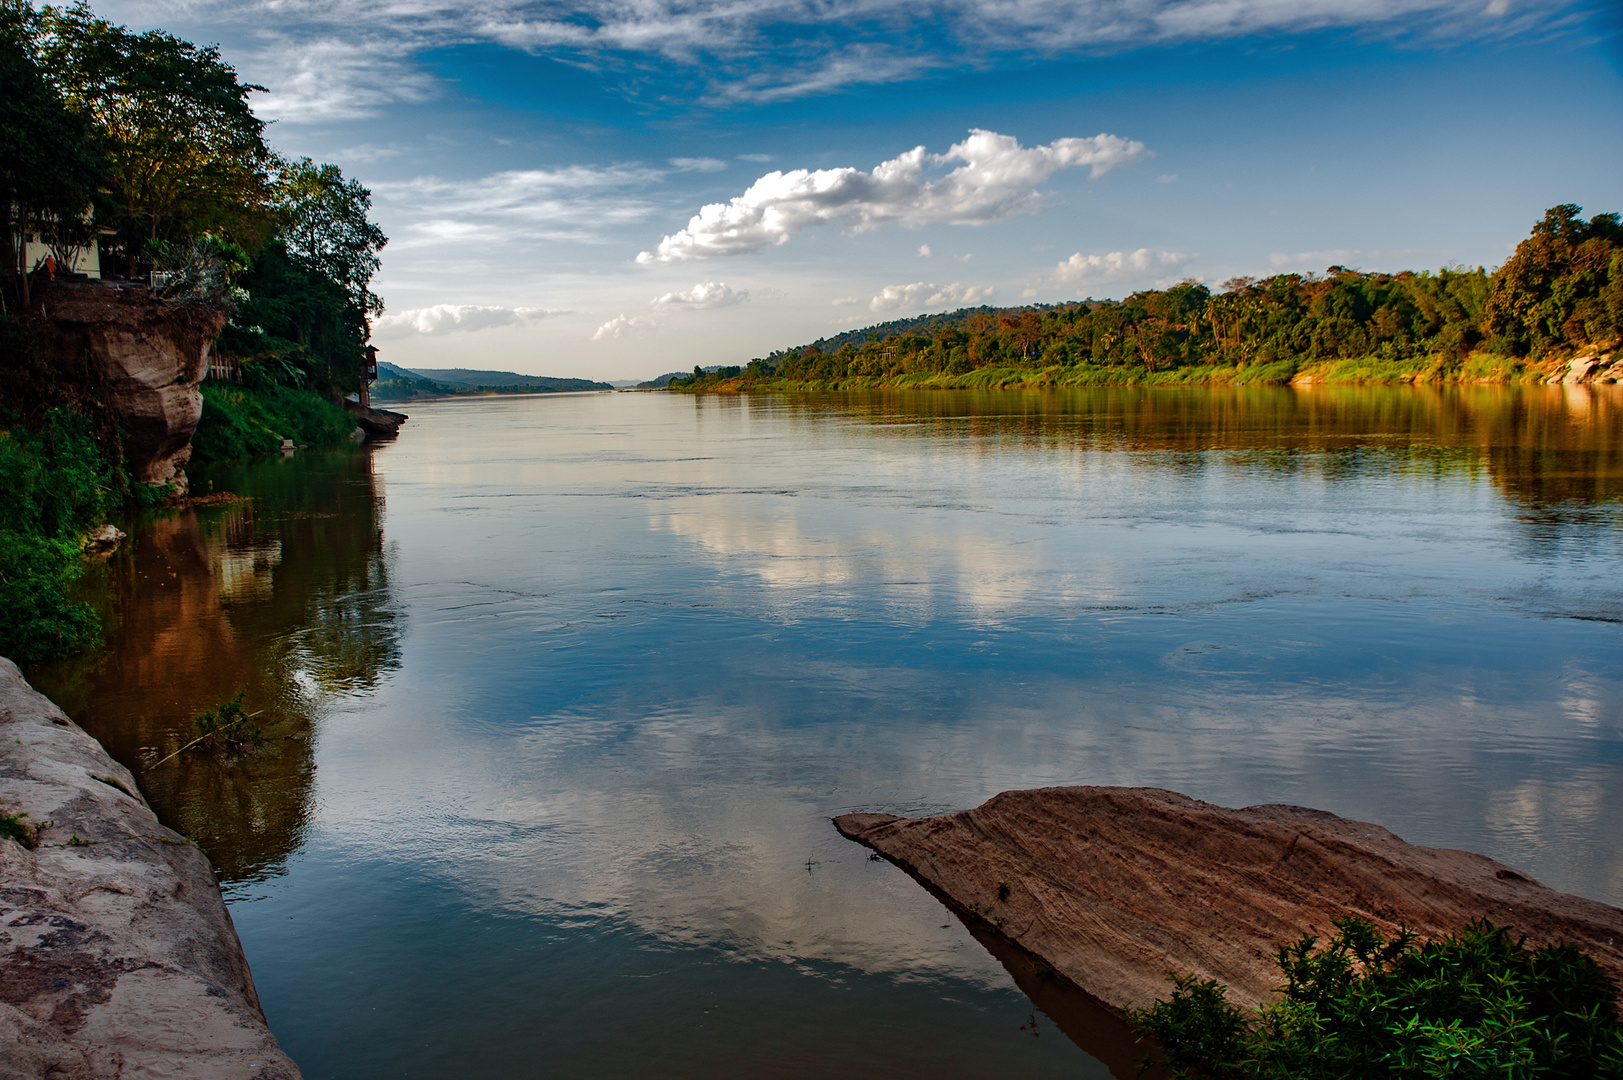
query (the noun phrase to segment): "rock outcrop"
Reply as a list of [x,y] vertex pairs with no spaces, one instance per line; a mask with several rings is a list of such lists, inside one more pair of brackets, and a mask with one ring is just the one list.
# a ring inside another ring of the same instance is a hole
[[1442,936],[1481,916],[1511,927],[1534,943],[1570,940],[1623,982],[1623,909],[1556,892],[1491,859],[1467,852],[1410,845],[1384,828],[1301,807],[1273,805],[1228,809],[1153,788],[1064,787],[1002,793],[974,810],[917,820],[872,813],[845,814],[834,820],[841,833],[877,851],[953,904],[960,913],[997,931],[1105,1004],[1145,1006],[1168,995],[1167,973],[1191,973],[1227,984],[1233,1000],[1252,1007],[1270,998],[1280,980],[1273,949],[1308,932],[1328,936],[1335,916],[1360,915],[1389,933],[1402,924],[1426,937]]
[[183,837],[160,825],[137,791],[133,776],[23,679],[12,662],[0,658],[0,814],[30,833],[31,849],[14,837],[0,836],[0,1080],[47,1076],[75,1080],[147,1077],[295,1080],[301,1075],[268,1030],[238,939],[207,858]]
[[44,312],[53,329],[50,338],[54,361],[64,370],[82,372],[105,403],[111,408],[125,436],[126,465],[137,480],[153,484],[173,483],[185,488],[183,466],[190,456],[190,440],[202,414],[202,399],[198,386],[207,367],[211,348],[226,320],[224,309],[210,304],[163,301],[150,296],[145,288],[98,282],[52,282],[42,293]]

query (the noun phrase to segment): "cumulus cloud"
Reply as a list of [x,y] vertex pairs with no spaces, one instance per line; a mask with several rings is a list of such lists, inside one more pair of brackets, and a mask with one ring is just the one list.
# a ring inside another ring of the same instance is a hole
[[517,307],[442,304],[429,307],[387,313],[373,323],[374,333],[381,338],[399,338],[413,334],[438,335],[525,324],[550,316],[567,313],[559,310],[523,306]]
[[1102,255],[1084,255],[1079,252],[1059,263],[1048,276],[1049,283],[1079,286],[1112,282],[1151,275],[1166,275],[1175,273],[1194,256],[1166,251],[1154,252],[1146,247],[1130,253],[1118,251]]
[[916,282],[904,285],[887,285],[869,301],[869,309],[875,313],[918,308],[966,306],[982,303],[994,293],[994,287],[966,286],[956,282],[945,286],[939,286],[933,283]]
[[653,308],[664,310],[701,310],[735,305],[747,301],[750,296],[749,290],[734,290],[725,283],[705,281],[684,292],[669,292],[651,301]]
[[[639,264],[674,263],[691,259],[750,253],[784,242],[804,228],[836,221],[860,231],[893,222],[909,226],[929,224],[983,224],[1035,209],[1041,198],[1035,187],[1063,168],[1088,167],[1094,179],[1145,157],[1143,143],[1104,133],[1088,138],[1062,138],[1044,146],[1022,147],[1016,138],[977,128],[943,154],[931,154],[921,145],[866,172],[852,167],[768,173],[730,202],[705,205],[683,231],[665,236],[655,250],[638,254]],[[957,167],[933,178],[931,173],[956,163]]]
[[918,256],[927,258],[932,256],[933,252],[931,248],[927,243],[919,247],[917,251]]
[[591,340],[596,341],[618,339],[634,330],[649,325],[649,320],[620,314],[601,325],[594,333]]

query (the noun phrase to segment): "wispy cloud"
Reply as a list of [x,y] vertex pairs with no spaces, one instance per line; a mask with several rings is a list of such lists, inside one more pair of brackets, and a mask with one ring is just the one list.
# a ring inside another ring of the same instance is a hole
[[1333,265],[1355,265],[1363,261],[1373,259],[1393,259],[1414,255],[1413,249],[1385,250],[1329,249],[1316,251],[1299,252],[1294,254],[1276,252],[1269,255],[1270,266],[1276,270],[1291,269],[1304,269],[1322,271]]
[[869,301],[869,309],[875,313],[941,306],[965,306],[982,303],[993,295],[994,287],[966,286],[957,282],[941,287],[933,283],[915,282],[910,284],[886,286]]
[[[831,222],[844,222],[859,231],[894,222],[910,226],[937,223],[964,225],[983,224],[1036,208],[1041,198],[1035,187],[1063,168],[1089,167],[1094,179],[1145,157],[1144,144],[1111,134],[1061,139],[1047,145],[1026,148],[1013,137],[978,129],[943,154],[931,154],[921,145],[866,172],[852,167],[768,173],[730,202],[705,205],[683,230],[663,238],[656,250],[639,253],[638,263],[674,263],[690,259],[749,253],[786,241],[804,228]],[[935,179],[930,172],[955,163],[962,163]]]
[[1192,255],[1142,248],[1135,251],[1085,255],[1079,252],[1059,263],[1046,277],[1047,284],[1079,286],[1115,282],[1129,279],[1174,274],[1192,259]]
[[388,313],[376,320],[373,327],[375,335],[383,339],[407,337],[411,335],[441,335],[529,323],[550,316],[568,313],[560,310],[521,306],[517,307],[442,304],[423,308]]
[[683,171],[713,172],[725,170],[728,166],[725,161],[711,157],[674,157],[669,159],[669,164],[678,170]]
[[650,305],[657,310],[702,310],[730,306],[746,302],[750,297],[749,290],[734,290],[723,282],[707,281],[696,285],[690,290],[667,293],[653,300]]
[[434,177],[375,184],[372,190],[380,208],[408,224],[391,239],[391,251],[449,242],[464,245],[539,240],[601,241],[607,228],[647,219],[655,205],[636,191],[661,181],[663,173],[640,166],[589,167],[573,166],[555,170],[511,170],[469,180],[446,180]]
[[923,6],[903,0],[637,0],[574,0],[488,0],[466,5],[424,0],[104,0],[97,10],[143,26],[156,19],[210,27],[213,39],[235,29],[244,49],[231,52],[248,77],[274,89],[255,103],[264,115],[289,123],[321,123],[367,116],[388,103],[424,100],[439,88],[416,58],[428,49],[492,42],[536,53],[594,62],[617,57],[656,57],[700,76],[710,101],[792,99],[850,86],[906,80],[950,66],[1146,45],[1347,28],[1417,40],[1498,37],[1559,24],[1581,8],[1567,0],[1272,0],[950,0]]

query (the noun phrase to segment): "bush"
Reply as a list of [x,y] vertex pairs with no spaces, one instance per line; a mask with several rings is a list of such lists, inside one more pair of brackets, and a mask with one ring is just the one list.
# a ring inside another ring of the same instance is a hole
[[1623,1027],[1617,1018],[1617,985],[1593,960],[1568,943],[1530,949],[1504,929],[1481,919],[1445,939],[1418,944],[1406,931],[1388,940],[1364,919],[1337,919],[1337,932],[1322,950],[1311,934],[1278,949],[1278,963],[1286,978],[1281,999],[1249,1016],[1226,999],[1226,988],[1214,981],[1173,975],[1173,997],[1127,1015],[1136,1032],[1161,1044],[1173,1077],[1221,1080],[1316,1080],[1320,1078],[1623,1078]]
[[71,653],[94,643],[99,637],[99,621],[88,605],[69,601],[67,591],[84,570],[80,547],[82,536],[100,522],[113,500],[111,471],[105,468],[86,416],[63,407],[47,411],[37,431],[19,426],[0,430],[0,578],[0,653],[24,666]]

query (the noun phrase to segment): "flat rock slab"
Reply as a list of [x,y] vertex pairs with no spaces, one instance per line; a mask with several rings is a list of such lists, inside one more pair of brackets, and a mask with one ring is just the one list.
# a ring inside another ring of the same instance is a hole
[[34,848],[0,837],[0,1080],[40,1077],[83,1080],[143,1077],[297,1080],[299,1071],[280,1049],[266,1024],[241,947],[207,858],[182,836],[160,825],[139,794],[133,776],[109,757],[100,744],[24,681],[14,664],[0,657],[0,812],[39,828]]
[[1441,937],[1482,916],[1527,936],[1530,943],[1573,941],[1623,983],[1623,910],[1550,889],[1491,859],[1464,851],[1413,846],[1379,826],[1300,807],[1273,804],[1231,810],[1155,788],[1061,787],[1002,793],[974,810],[920,819],[856,812],[833,819],[840,833],[877,851],[973,918],[978,918],[1105,1004],[1145,1006],[1169,994],[1168,973],[1190,973],[1226,984],[1234,1001],[1252,1007],[1270,999],[1282,981],[1274,948],[1309,932],[1327,938],[1337,916],[1359,915],[1389,933],[1403,925],[1425,937]]

